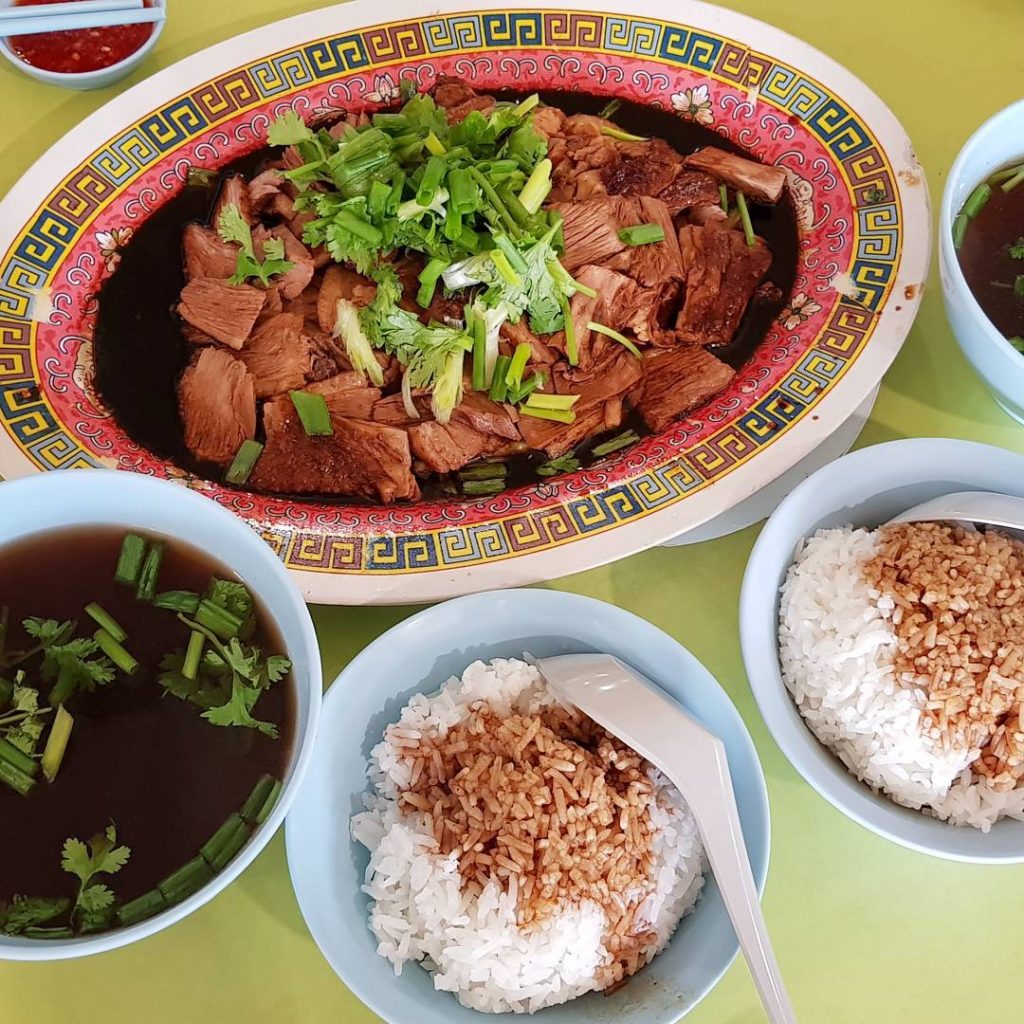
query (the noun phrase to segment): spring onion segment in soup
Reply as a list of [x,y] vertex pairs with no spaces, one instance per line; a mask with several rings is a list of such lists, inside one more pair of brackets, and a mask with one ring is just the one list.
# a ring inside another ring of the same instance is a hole
[[803,542],[782,588],[779,632],[781,665],[785,682],[810,730],[860,779],[899,803],[953,823],[988,830],[1003,816],[1024,820],[1024,607],[1024,543],[995,530],[969,532],[943,523],[921,523],[869,529],[826,529]]
[[393,502],[456,494],[478,496],[578,469],[664,429],[726,388],[776,316],[794,279],[797,232],[783,168],[758,164],[711,130],[649,107],[612,102],[598,115],[599,101],[576,93],[508,100],[478,93],[460,80],[442,78],[429,96],[407,88],[400,108],[309,125],[291,110],[269,125],[265,148],[221,174],[196,170],[188,187],[138,229],[101,293],[96,342],[97,386],[122,427],[140,444],[200,474],[251,490]]
[[290,667],[274,628],[243,583],[203,554],[175,541],[97,527],[37,534],[0,550],[0,817],[0,933],[32,939],[64,939],[136,924],[191,896],[225,868],[273,809],[290,756],[294,715]]
[[953,238],[962,270],[972,292],[991,322],[1018,352],[1024,353],[1024,162],[999,170],[975,188],[954,221]]
[[370,898],[369,926],[397,974],[411,960],[431,971],[435,989],[453,993],[464,1005],[485,1012],[531,1012],[594,991],[611,991],[625,982],[664,949],[681,918],[692,910],[702,890],[706,863],[694,820],[679,792],[652,766],[574,707],[561,703],[533,666],[520,660],[470,664],[461,679],[452,678],[434,696],[415,695],[371,753],[366,810],[352,817],[352,836],[370,851],[364,890]]

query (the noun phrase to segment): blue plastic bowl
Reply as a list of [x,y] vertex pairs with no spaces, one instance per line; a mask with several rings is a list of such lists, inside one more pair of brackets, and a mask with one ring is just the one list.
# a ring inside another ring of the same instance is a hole
[[[295,892],[310,931],[330,965],[354,993],[389,1024],[470,1024],[481,1021],[479,1012],[462,1007],[451,994],[435,991],[429,973],[412,963],[397,978],[390,963],[376,953],[376,942],[368,927],[367,898],[360,891],[368,858],[365,849],[349,838],[349,817],[362,806],[369,752],[414,692],[431,692],[477,659],[601,651],[616,655],[656,683],[722,739],[726,747],[746,842],[759,891],[763,889],[769,858],[769,814],[763,774],[747,730],[727,695],[698,660],[669,636],[637,616],[597,600],[554,591],[516,590],[471,596],[434,606],[393,627],[359,654],[338,677],[325,699],[312,764],[286,827],[288,861]],[[692,1008],[717,983],[739,949],[717,886],[711,876],[695,911],[684,919],[667,949],[629,983],[609,997],[595,993],[538,1013],[547,1024],[671,1024]]]

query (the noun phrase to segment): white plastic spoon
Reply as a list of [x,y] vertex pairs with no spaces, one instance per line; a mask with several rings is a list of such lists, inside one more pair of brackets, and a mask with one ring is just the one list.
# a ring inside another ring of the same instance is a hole
[[712,869],[738,939],[771,1024],[795,1024],[796,1019],[771,948],[745,846],[723,743],[691,718],[681,706],[619,660],[606,654],[563,655],[537,661],[537,668],[557,692],[660,769],[680,791],[694,815]]
[[917,522],[936,521],[948,521],[971,528],[977,525],[993,526],[1024,537],[1024,499],[994,492],[966,491],[943,495],[915,506],[890,520],[888,525]]

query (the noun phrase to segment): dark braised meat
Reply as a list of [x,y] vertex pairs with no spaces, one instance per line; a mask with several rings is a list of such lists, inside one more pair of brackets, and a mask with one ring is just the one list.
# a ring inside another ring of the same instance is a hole
[[759,163],[715,147],[708,146],[684,158],[684,166],[707,173],[728,186],[742,191],[750,198],[763,203],[776,203],[781,196],[786,182],[785,172],[781,167]]
[[302,389],[311,370],[311,352],[309,339],[303,334],[303,320],[296,313],[278,313],[256,328],[238,355],[253,376],[257,398],[266,398],[293,389]]
[[639,412],[650,429],[656,433],[666,430],[676,418],[694,410],[728,386],[734,376],[734,370],[698,345],[682,345],[672,349],[659,351],[646,356],[643,363],[643,385],[636,403]]
[[203,334],[236,350],[245,344],[263,307],[266,297],[265,291],[247,284],[233,285],[224,280],[209,278],[194,278],[182,289],[178,310],[180,316]]
[[182,377],[179,387],[179,406],[187,447],[199,461],[226,465],[231,461],[243,441],[254,437],[256,428],[256,397],[253,379],[242,362],[223,349],[215,347],[204,347],[196,353]]

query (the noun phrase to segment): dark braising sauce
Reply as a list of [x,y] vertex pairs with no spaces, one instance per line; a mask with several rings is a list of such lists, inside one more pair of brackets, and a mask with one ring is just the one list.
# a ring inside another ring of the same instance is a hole
[[[150,216],[137,230],[123,253],[119,267],[101,288],[95,341],[96,385],[123,430],[143,447],[197,475],[220,480],[221,470],[198,463],[185,447],[176,394],[176,381],[191,355],[173,308],[185,283],[181,245],[182,230],[190,222],[209,222],[219,184],[191,185]],[[796,270],[799,238],[794,207],[787,191],[775,206],[750,205],[754,231],[766,240],[774,259],[765,279],[780,288],[781,298],[773,302],[752,302],[733,342],[714,353],[736,369],[746,362],[763,338],[791,292]],[[746,152],[712,130],[667,111],[625,101],[613,118],[618,125],[631,133],[664,139],[683,154],[710,145],[740,153]],[[544,92],[542,100],[569,113],[597,114],[609,100],[577,92]],[[537,482],[535,467],[546,460],[540,453],[509,459],[508,486]],[[220,169],[222,176],[239,173],[251,178],[274,156],[273,150],[260,150]],[[444,495],[443,481],[420,480],[426,498]],[[592,461],[586,450],[602,438],[593,438],[575,452],[585,465]],[[643,434],[650,433],[635,414],[623,425]],[[357,498],[327,496],[324,500],[346,504],[363,503]],[[502,93],[500,99],[520,98],[524,94]]]
[[[97,600],[129,633],[125,643],[141,665],[131,678],[119,672],[113,681],[92,693],[76,692],[67,706],[75,721],[67,752],[53,784],[40,779],[26,797],[0,785],[0,900],[19,894],[34,896],[75,896],[76,878],[61,869],[61,848],[69,836],[87,840],[113,821],[119,842],[131,847],[130,861],[115,875],[97,879],[109,884],[122,902],[138,897],[193,858],[229,815],[241,807],[263,772],[283,779],[291,756],[295,718],[293,685],[288,677],[262,693],[258,706],[259,717],[277,723],[281,737],[275,740],[249,729],[214,726],[200,717],[199,708],[164,693],[157,679],[160,658],[186,644],[189,630],[172,613],[135,600],[134,591],[112,579],[124,531],[107,527],[44,533],[0,550],[0,605],[9,605],[12,624],[28,616],[79,621],[79,635],[90,635],[95,628],[82,609]],[[231,580],[234,575],[201,553],[169,541],[160,575],[160,588],[204,591],[212,575]],[[253,641],[268,652],[284,650],[260,609]],[[8,649],[23,649],[32,645],[18,625],[9,640]],[[30,672],[27,684],[37,685],[38,674]]]
[[[1018,276],[1024,275],[1024,251],[1014,248],[1018,243],[1024,246],[1024,183],[1005,193],[998,184],[992,187],[991,196],[980,211],[968,224],[959,253],[960,264],[971,291],[994,326],[1007,338],[1024,337],[1024,294],[1018,294],[1014,286]],[[1021,257],[1014,259],[1011,250]]]

